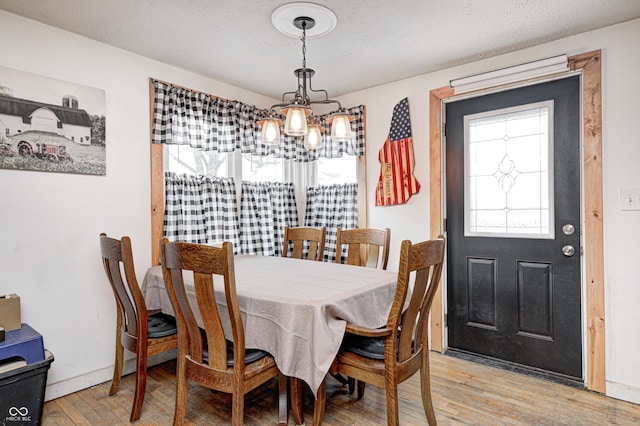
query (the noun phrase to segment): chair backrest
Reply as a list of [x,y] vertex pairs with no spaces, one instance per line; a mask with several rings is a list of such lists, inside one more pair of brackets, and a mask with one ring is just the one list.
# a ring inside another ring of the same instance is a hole
[[[282,255],[284,257],[289,257],[290,245],[292,245],[291,257],[293,258],[323,261],[324,253],[326,234],[326,227],[319,228],[309,227],[297,227],[293,228],[285,227],[284,236],[284,241]],[[308,244],[308,251],[305,257],[305,244]]]
[[342,246],[347,245],[347,256],[345,260],[346,264],[376,268],[386,270],[388,262],[390,241],[390,228],[385,228],[384,230],[369,228],[361,228],[344,230],[338,227],[336,238],[336,263],[342,263]]
[[[145,301],[136,278],[130,238],[124,235],[120,240],[108,237],[105,233],[100,233],[100,240],[101,255],[105,271],[110,283],[116,300],[119,319],[121,323],[123,331],[134,337],[147,338],[138,334],[148,333],[147,327],[148,315]],[[144,324],[144,327],[139,327],[139,324]]]
[[[428,337],[427,322],[434,297],[440,281],[443,265],[445,249],[445,238],[441,235],[436,239],[414,244],[407,240],[403,241],[401,245],[397,285],[394,299],[387,322],[387,327],[394,330],[394,335],[388,341],[392,344],[398,342],[397,354],[398,354],[397,362],[400,363],[420,353],[423,346],[428,350]],[[411,293],[408,307],[403,311],[408,293],[410,280],[413,275],[415,279]],[[399,333],[399,339],[395,339]]]
[[[222,305],[226,304],[233,338],[234,358],[234,365],[244,369],[245,357],[244,332],[236,291],[233,246],[231,242],[224,242],[221,248],[204,245],[181,242],[169,242],[166,238],[161,241],[161,250],[163,273],[166,287],[176,315],[179,339],[179,356],[189,355],[193,361],[203,364],[203,348],[208,350],[208,366],[217,370],[227,371],[227,346],[221,317],[223,313],[219,311],[215,291],[218,286],[224,290],[225,300]],[[202,333],[192,308],[194,301],[198,309],[204,332],[204,343]],[[195,288],[187,290],[185,281],[192,282]],[[191,291],[195,292],[195,301],[189,299]],[[186,276],[193,277],[187,280]]]

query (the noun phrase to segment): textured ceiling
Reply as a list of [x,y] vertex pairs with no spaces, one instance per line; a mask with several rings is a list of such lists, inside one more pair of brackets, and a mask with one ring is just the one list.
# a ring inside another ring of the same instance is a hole
[[[640,17],[640,0],[634,0],[370,0],[352,1],[338,0],[314,1],[329,8],[338,16],[337,27],[327,36],[307,40],[307,66],[317,70],[313,82],[316,89],[327,89],[331,97],[515,50]],[[301,40],[285,36],[271,25],[271,14],[278,6],[292,2],[265,0],[0,0],[1,9],[221,81],[276,98],[286,91],[294,90],[297,83],[292,71],[302,65]]]

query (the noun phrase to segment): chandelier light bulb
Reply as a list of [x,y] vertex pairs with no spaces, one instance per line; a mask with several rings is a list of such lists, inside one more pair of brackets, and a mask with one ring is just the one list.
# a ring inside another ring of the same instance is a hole
[[310,150],[314,150],[318,148],[322,145],[322,127],[318,124],[309,124],[307,132],[304,139],[304,147]]
[[288,108],[287,107],[285,126],[284,131],[286,135],[293,136],[304,136],[307,131],[307,125],[305,108],[298,106],[293,106]]
[[260,138],[263,144],[270,145],[278,145],[280,142],[280,120],[270,119],[263,120]]
[[351,139],[351,131],[350,116],[346,114],[337,114],[332,117],[331,137],[334,141],[341,142],[345,142]]

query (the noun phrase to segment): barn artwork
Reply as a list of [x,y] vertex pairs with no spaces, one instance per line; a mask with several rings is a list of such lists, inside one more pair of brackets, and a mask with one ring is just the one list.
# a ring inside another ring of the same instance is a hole
[[406,203],[411,196],[419,191],[420,185],[413,174],[414,166],[414,158],[411,125],[409,111],[408,98],[404,98],[394,107],[389,134],[379,152],[378,157],[380,164],[380,174],[376,188],[375,206],[382,206]]
[[10,169],[96,175],[106,175],[105,100],[105,94],[102,90],[0,66],[0,169]]

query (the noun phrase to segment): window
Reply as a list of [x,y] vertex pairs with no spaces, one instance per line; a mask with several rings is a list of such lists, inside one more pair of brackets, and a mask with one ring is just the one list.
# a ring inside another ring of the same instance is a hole
[[247,154],[242,154],[242,180],[253,182],[292,182],[303,188],[307,186],[325,185],[349,183],[357,183],[357,174],[358,158],[349,154],[339,158],[329,159],[321,157],[314,161],[305,163],[276,158],[272,155],[264,157]]
[[292,160],[284,160],[281,158],[277,158],[273,155],[265,156],[255,156],[251,154],[242,154],[242,161],[241,165],[242,171],[241,175],[243,181],[256,182],[285,182],[285,164],[290,163]]
[[[227,153],[220,153],[216,151],[203,151],[194,149],[187,145],[175,145],[163,144],[164,170],[179,174],[200,175],[212,177],[233,177],[238,181],[261,182],[292,182],[303,187],[308,186],[350,183],[357,183],[357,175],[358,157],[345,154],[341,157],[332,159],[323,158],[307,163],[300,163],[272,156],[255,156],[251,154]],[[300,168],[305,179],[301,182],[293,171],[296,167]],[[237,156],[242,157],[239,167],[235,165]]]
[[179,175],[186,174],[195,176],[199,175],[211,177],[228,177],[230,168],[228,163],[230,157],[228,153],[220,153],[216,151],[204,151],[195,149],[187,145],[174,145],[164,144],[164,156],[165,161],[164,170],[174,172]]
[[480,236],[484,235],[527,238],[553,238],[553,101],[548,101],[465,116],[465,191],[467,198],[465,205],[465,236]]
[[357,167],[358,163],[358,159],[356,156],[344,155],[342,157],[329,159],[320,157],[317,161],[317,185],[324,185],[348,183],[357,183],[358,181]]
[[[235,101],[230,101],[151,79],[154,89],[151,101],[153,119],[151,156],[152,164],[152,238],[155,242],[164,235],[196,242],[211,242],[212,238],[234,241],[234,249],[242,248],[244,253],[265,254],[264,247],[271,249],[279,244],[268,244],[270,239],[279,238],[283,226],[299,226],[298,222],[312,226],[327,226],[328,243],[337,226],[358,227],[358,187],[363,188],[366,183],[358,181],[357,166],[365,164],[365,107],[361,105],[346,110],[355,117],[353,124],[354,136],[349,142],[333,141],[329,135],[323,135],[323,144],[316,152],[305,150],[301,140],[283,135],[280,146],[261,145],[255,124],[264,112],[254,106]],[[328,209],[339,209],[340,214]],[[323,114],[318,120],[327,119]]]
[[[338,226],[350,228],[358,226],[357,213],[358,157],[347,155],[333,159],[322,158],[308,162],[298,162],[270,156],[255,156],[238,152],[226,153],[198,150],[185,145],[172,145],[164,144],[163,150],[166,196],[171,200],[165,207],[164,230],[167,237],[189,239],[195,242],[208,242],[212,238],[233,238],[235,253],[267,255],[280,255],[284,226],[327,226],[327,236],[325,251],[325,260],[334,261],[335,235]],[[215,200],[214,212],[208,202],[200,197],[206,193],[206,200]],[[212,196],[209,191],[213,188],[223,192]],[[207,225],[207,221],[215,222],[214,229]]]
[[[272,156],[256,156],[249,154],[240,154],[241,158],[240,167],[233,167],[237,153],[221,153],[214,151],[202,151],[194,149],[186,145],[172,145],[164,144],[164,156],[165,161],[164,170],[179,174],[200,175],[212,177],[233,177],[238,181],[261,182],[292,182],[302,186],[326,185],[348,183],[357,183],[357,174],[358,158],[350,155],[332,159],[323,158],[307,163],[299,163]],[[306,176],[304,181],[295,178],[296,174],[288,170],[295,170],[296,166],[303,170],[302,175]]]

